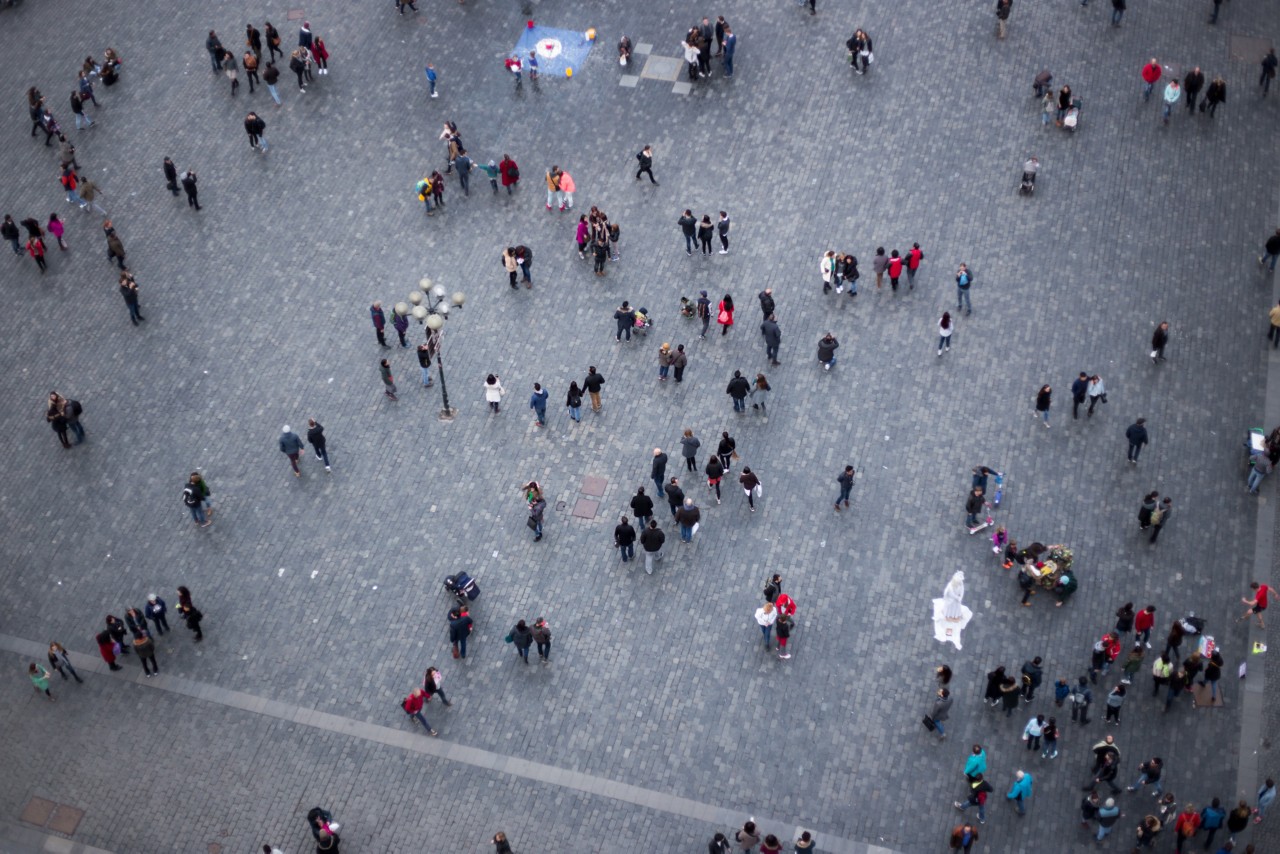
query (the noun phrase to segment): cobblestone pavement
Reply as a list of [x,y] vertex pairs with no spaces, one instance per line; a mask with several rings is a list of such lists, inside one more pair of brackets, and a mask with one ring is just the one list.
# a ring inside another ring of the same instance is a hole
[[[401,19],[388,3],[266,9],[290,46],[303,16],[328,43],[331,71],[300,94],[284,71],[281,107],[211,74],[202,39],[212,27],[232,46],[262,6],[202,3],[203,15],[156,2],[58,7],[30,0],[0,13],[0,58],[7,70],[4,210],[20,218],[66,211],[69,253],[52,252],[47,276],[17,257],[7,278],[0,428],[18,450],[0,458],[0,624],[8,637],[91,654],[100,617],[188,584],[207,618],[202,646],[181,632],[159,645],[164,673],[203,688],[192,696],[102,673],[45,709],[29,691],[11,647],[4,710],[2,819],[14,823],[33,795],[86,810],[75,841],[114,851],[249,850],[268,834],[289,852],[307,847],[302,812],[322,802],[345,820],[350,850],[404,850],[424,839],[469,850],[503,826],[523,850],[698,849],[727,816],[761,815],[779,829],[812,828],[827,850],[933,851],[952,824],[967,745],[986,743],[997,789],[1021,766],[1036,776],[1035,803],[1022,821],[997,796],[982,837],[992,851],[1039,850],[1048,835],[1084,847],[1074,816],[1097,724],[1065,732],[1058,761],[1028,758],[1017,735],[1041,699],[1010,722],[981,709],[982,673],[1042,654],[1047,679],[1083,673],[1091,645],[1122,601],[1205,615],[1234,672],[1250,637],[1234,620],[1253,569],[1256,501],[1245,493],[1241,434],[1263,414],[1265,309],[1275,298],[1254,257],[1275,223],[1280,166],[1268,153],[1280,106],[1255,98],[1257,40],[1270,45],[1278,4],[1232,4],[1214,29],[1200,0],[1132,9],[1116,30],[1103,4],[1018,5],[999,43],[987,4],[820,5],[815,18],[790,3],[744,0],[725,11],[739,36],[735,74],[685,86],[639,74],[650,57],[678,57],[680,36],[701,12],[622,2],[437,2]],[[668,557],[653,578],[619,565],[609,535],[659,445],[674,453],[686,427],[709,448],[725,429],[765,486],[756,514],[732,487],[716,507],[693,475],[704,522],[694,544],[681,546],[668,526]],[[1140,689],[1124,707],[1124,765],[1160,753],[1180,799],[1235,798],[1241,691],[1230,683],[1226,707],[1159,714]],[[960,526],[969,468],[983,463],[1009,473],[999,519],[1019,539],[1072,545],[1082,588],[1065,608],[1019,608],[1016,584]],[[404,299],[424,274],[469,297],[446,325],[445,356],[454,423],[438,422],[439,388],[421,389],[413,355],[376,347],[366,307]],[[54,153],[27,136],[24,88],[35,83],[78,143],[81,171],[99,183],[141,288],[145,324],[129,326],[96,219],[61,200]],[[501,63],[529,18],[550,27],[599,30],[600,42],[572,80],[544,79],[515,91]],[[443,162],[442,121],[455,120],[476,160],[514,156],[524,177],[514,196],[449,182],[444,211],[427,220],[412,185]],[[1139,96],[1138,68],[1151,56],[1227,78],[1230,99],[1215,120],[1178,109],[1169,128]],[[572,213],[546,212],[541,176],[554,163],[576,178],[575,213],[597,204],[622,226],[621,260],[600,280],[575,256]],[[398,701],[432,663],[443,668],[454,703],[429,751],[366,735],[405,725]],[[99,91],[98,127],[77,133],[65,103],[79,58],[110,45],[125,58],[122,83]],[[800,607],[791,661],[764,654],[751,616],[769,572],[781,572]],[[463,569],[478,578],[477,628],[466,663],[449,659],[440,578]],[[954,570],[965,569],[973,618],[958,652],[932,640],[928,606]],[[629,800],[448,758],[446,745],[650,792]],[[1042,128],[1029,81],[1044,66],[1085,101],[1079,133]],[[733,216],[732,254],[686,258],[675,222],[683,208]],[[906,249],[918,240],[927,256],[913,292],[876,291],[869,271],[874,247]],[[324,423],[334,472],[307,458],[296,480],[275,445],[281,424]],[[733,332],[700,340],[676,302],[704,288],[739,304]],[[38,415],[51,387],[84,402],[87,443],[63,452]],[[554,626],[553,665],[523,667],[501,641],[514,620],[541,615]],[[939,360],[934,332],[961,260],[977,269],[974,307]],[[919,728],[936,662],[957,670],[949,741],[934,745]],[[827,247],[856,253],[864,271],[860,297],[821,295],[818,266]],[[723,388],[734,370],[766,372],[774,389],[767,417],[734,414]],[[606,377],[604,413],[573,424],[562,405],[567,384],[595,364]],[[1139,496],[1153,488],[1173,496],[1178,510],[1154,547],[1134,530]],[[1068,385],[1080,369],[1104,375],[1110,400],[1094,418],[1071,421]],[[180,503],[181,483],[199,468],[214,489],[215,524],[198,531]],[[754,294],[774,287],[783,337],[780,368],[767,366]],[[350,723],[318,728],[220,702],[228,691]],[[615,345],[611,314],[623,298],[652,310],[649,337]],[[544,542],[530,542],[519,485],[536,477],[551,499]],[[164,191],[163,156],[200,173],[200,213]],[[534,248],[534,289],[509,290],[498,254],[518,242]],[[688,345],[686,383],[657,383],[656,352],[663,340]],[[853,77],[842,44],[856,25],[876,39],[870,74]],[[1153,438],[1136,468],[1123,460],[1125,426],[1143,416]],[[850,513],[832,513],[836,473],[849,462],[861,472]],[[252,152],[241,125],[250,106],[264,113],[271,153]],[[550,387],[549,426],[536,430],[525,402],[533,381]],[[595,518],[572,516],[588,477],[607,480]],[[813,348],[827,329],[842,341],[838,368],[821,372]],[[501,415],[487,414],[480,385],[496,371],[509,392]],[[1015,193],[1022,161],[1034,152],[1043,164],[1034,199]],[[1029,418],[1036,387],[1055,386],[1052,430]],[[633,181],[634,153],[652,142],[659,187]],[[1146,358],[1155,323],[1173,325],[1168,363]],[[381,396],[376,365],[387,355],[401,389],[398,404]],[[622,31],[637,44],[636,65],[620,70],[613,46]],[[423,61],[440,69],[440,98],[426,96]],[[1143,814],[1138,796],[1122,796],[1128,828]],[[1263,743],[1259,773],[1276,773]]]

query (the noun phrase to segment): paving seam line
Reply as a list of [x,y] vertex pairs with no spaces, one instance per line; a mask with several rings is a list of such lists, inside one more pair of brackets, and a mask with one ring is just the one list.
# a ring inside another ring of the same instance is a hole
[[[165,674],[146,681],[141,671],[120,677],[110,677],[142,687],[157,689],[263,716],[405,750],[541,783],[557,786],[711,824],[722,830],[739,827],[746,817],[740,812],[624,783],[464,745],[424,737],[406,738],[408,731],[266,700],[249,694]],[[836,837],[813,830],[823,851],[832,854],[898,854],[891,849]],[[0,650],[39,660],[47,653],[47,645],[6,634],[0,634]],[[804,828],[781,821],[756,817],[760,831],[773,833],[786,843],[797,837]],[[105,662],[91,655],[69,652],[74,666],[89,673],[110,675]]]

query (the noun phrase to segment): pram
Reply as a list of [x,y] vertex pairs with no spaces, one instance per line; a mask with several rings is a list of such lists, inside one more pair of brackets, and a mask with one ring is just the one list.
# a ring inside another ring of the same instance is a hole
[[1020,194],[1029,195],[1034,194],[1038,169],[1038,158],[1032,157],[1024,163],[1024,168],[1019,189]]
[[634,330],[637,335],[647,335],[648,330],[652,327],[652,321],[649,316],[646,308],[641,307],[635,312],[634,319]]
[[459,605],[465,605],[469,601],[474,601],[480,596],[480,590],[475,581],[464,571],[454,576],[446,576],[443,582],[444,588],[452,594]]
[[1082,105],[1080,98],[1074,98],[1064,117],[1062,126],[1065,131],[1070,133],[1074,133],[1078,126]]

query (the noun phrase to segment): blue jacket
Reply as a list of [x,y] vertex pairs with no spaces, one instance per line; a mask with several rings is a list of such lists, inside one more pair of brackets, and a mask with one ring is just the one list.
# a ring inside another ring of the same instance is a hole
[[1225,811],[1220,808],[1216,808],[1212,806],[1207,806],[1202,810],[1200,815],[1202,828],[1207,830],[1221,827],[1225,818]]
[[987,758],[984,750],[976,754],[971,754],[965,764],[964,769],[965,775],[971,778],[979,774],[985,774],[987,769]]
[[1025,800],[1032,796],[1032,786],[1033,780],[1032,775],[1024,772],[1024,777],[1020,780],[1015,779],[1010,790],[1006,797],[1012,800],[1020,797]]
[[304,447],[303,443],[298,434],[291,432],[281,434],[279,445],[281,451],[286,454],[295,453],[300,453]]
[[167,609],[166,604],[163,599],[157,597],[154,603],[149,601],[144,607],[144,614],[149,619],[155,620],[157,616],[163,617],[166,613]]
[[533,392],[530,397],[529,406],[536,411],[540,412],[545,411],[547,401],[549,394],[546,389]]

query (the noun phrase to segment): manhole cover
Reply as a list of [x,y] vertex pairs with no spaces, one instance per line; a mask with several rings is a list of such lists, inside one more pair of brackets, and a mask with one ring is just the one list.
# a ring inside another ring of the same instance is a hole
[[596,497],[600,497],[604,495],[608,483],[607,479],[590,476],[584,478],[581,490],[585,495]]
[[39,797],[32,797],[24,809],[20,817],[21,821],[42,827],[45,825],[57,805],[53,802]]
[[579,498],[575,504],[571,514],[575,517],[586,519],[594,519],[597,514],[600,502],[594,500],[583,498]]
[[84,815],[84,811],[64,804],[58,804],[55,809],[52,817],[48,820],[47,829],[70,836],[75,832]]

